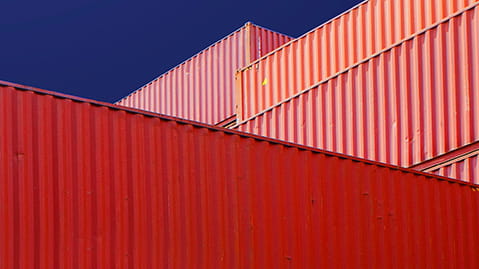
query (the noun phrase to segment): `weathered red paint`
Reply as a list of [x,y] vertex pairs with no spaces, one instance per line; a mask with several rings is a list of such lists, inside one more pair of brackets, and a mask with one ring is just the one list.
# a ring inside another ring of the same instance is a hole
[[0,90],[0,233],[0,268],[310,268],[479,268],[479,256],[475,253],[479,246],[479,186],[400,168],[220,128],[216,128],[155,114],[5,83],[1,83]]
[[473,142],[479,139],[479,8],[477,5],[443,22],[346,70],[261,113],[239,124],[239,130],[273,138],[405,167],[409,167]]
[[299,38],[292,41],[245,67],[237,73],[236,78],[237,82],[236,86],[237,114],[239,121],[243,121],[303,91],[372,56],[402,41],[455,14],[478,4],[479,0],[369,0],[342,14]]
[[192,57],[116,103],[117,104],[181,118],[212,124],[217,124],[234,115],[234,75],[236,70],[244,66],[290,40],[292,39],[285,35],[277,33],[251,23],[247,23],[241,28]]

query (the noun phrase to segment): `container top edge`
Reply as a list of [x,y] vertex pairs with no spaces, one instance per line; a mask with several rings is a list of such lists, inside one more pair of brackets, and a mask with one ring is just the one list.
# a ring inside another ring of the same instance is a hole
[[173,121],[182,124],[190,125],[194,127],[207,129],[233,135],[237,135],[244,138],[249,138],[291,148],[307,151],[332,157],[340,158],[385,168],[427,177],[471,187],[475,189],[479,189],[479,185],[445,177],[410,169],[360,158],[335,152],[325,150],[306,146],[279,140],[225,128],[215,126],[189,120],[182,119],[132,108],[79,97],[33,87],[18,84],[0,80],[0,86],[11,87],[17,90],[28,91],[42,95],[47,95],[62,99],[67,99],[73,101],[87,103],[94,105],[108,108],[119,111],[129,112],[129,113],[142,115],[148,117],[156,118],[168,121]]
[[123,100],[128,98],[137,92],[141,90],[151,83],[155,81],[177,69],[184,64],[198,57],[209,49],[215,46],[229,38],[230,38],[247,27],[248,24],[254,25],[254,26],[265,29],[271,32],[293,38],[285,34],[275,31],[271,30],[267,28],[256,24],[251,21],[247,21],[246,23],[229,34],[211,44],[206,47],[185,60],[174,66],[158,76],[144,84],[142,86],[131,92],[126,96],[122,97],[113,103],[117,104]]
[[169,69],[165,72],[144,84],[126,96],[125,96],[114,102],[115,104],[118,103],[134,94],[142,89],[149,84],[157,80],[171,72],[187,62],[190,61],[206,51],[212,47],[213,47],[218,44],[231,37],[245,28],[247,24],[252,22],[248,21],[240,27],[235,30],[229,34],[209,45],[201,50],[195,54]]

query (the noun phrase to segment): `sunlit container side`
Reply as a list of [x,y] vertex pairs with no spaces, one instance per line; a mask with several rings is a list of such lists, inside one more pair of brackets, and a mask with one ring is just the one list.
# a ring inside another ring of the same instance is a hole
[[413,169],[456,179],[463,179],[475,184],[479,183],[479,141],[476,142],[444,154],[411,167]]
[[236,70],[292,39],[289,37],[250,23],[246,23],[243,27],[192,57],[116,103],[116,104],[196,121],[212,124],[216,124],[234,116],[234,75]]
[[425,29],[458,12],[477,4],[478,0],[430,0],[426,1],[410,0],[370,0],[363,3],[306,34],[284,45],[236,73],[236,96],[237,116],[240,122],[302,91],[387,48]]
[[0,87],[0,241],[0,268],[311,268],[479,268],[479,191],[479,186],[419,172],[282,142],[225,129],[208,126],[141,111],[3,83]]
[[405,167],[411,166],[479,140],[479,7],[476,6],[390,49],[338,74],[258,115],[239,124],[239,130],[287,141]]

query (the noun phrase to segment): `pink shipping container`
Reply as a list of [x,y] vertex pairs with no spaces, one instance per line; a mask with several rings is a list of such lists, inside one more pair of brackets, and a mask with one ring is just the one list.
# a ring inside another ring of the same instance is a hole
[[370,0],[363,3],[295,40],[291,41],[262,58],[252,63],[237,73],[236,96],[237,114],[238,120],[243,121],[321,82],[383,50],[388,48],[449,17],[477,5],[478,0]]
[[479,140],[479,6],[475,6],[397,45],[314,86],[239,124],[239,130],[273,138],[405,167],[411,166]]
[[292,39],[289,37],[247,22],[245,25],[231,34],[192,57],[116,103],[117,104],[158,113],[206,123],[211,124],[220,124],[234,117],[234,75],[236,70]]
[[476,142],[452,151],[414,166],[410,168],[414,169],[439,175],[451,178],[464,180],[475,184],[479,183],[479,141]]
[[0,268],[301,268],[479,268],[479,191],[479,186],[423,173],[286,143],[225,129],[217,128],[140,111],[2,82],[0,88],[0,233]]

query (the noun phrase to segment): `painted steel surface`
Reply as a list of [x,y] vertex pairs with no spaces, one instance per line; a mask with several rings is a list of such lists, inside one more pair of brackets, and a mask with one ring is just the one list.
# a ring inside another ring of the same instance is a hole
[[209,47],[116,103],[117,104],[181,118],[212,124],[216,124],[234,115],[234,75],[236,70],[246,65],[252,61],[292,39],[290,37],[274,32],[248,22],[245,26]]
[[0,88],[0,231],[0,268],[309,268],[479,268],[479,257],[475,252],[479,247],[479,186],[422,173],[236,132],[105,104],[32,89],[21,89],[3,84]]
[[458,12],[467,7],[477,4],[478,0],[430,0],[426,1],[412,0],[370,0],[363,3],[299,38],[288,43],[262,58],[254,62],[236,74],[236,92],[237,114],[239,121],[243,121],[288,98],[308,88],[381,51]]
[[422,171],[432,173],[439,175],[456,179],[462,179],[475,184],[479,183],[479,140],[473,143],[447,153],[414,166],[410,168]]
[[475,7],[447,20],[433,28],[410,39],[343,72],[256,116],[240,124],[239,130],[287,141],[405,167],[419,163],[473,142],[479,139],[479,8]]

